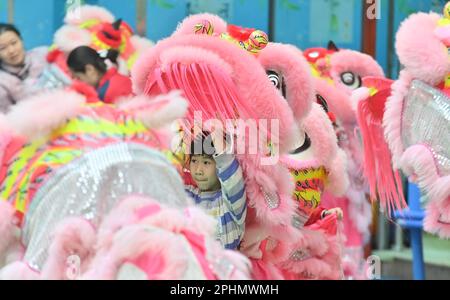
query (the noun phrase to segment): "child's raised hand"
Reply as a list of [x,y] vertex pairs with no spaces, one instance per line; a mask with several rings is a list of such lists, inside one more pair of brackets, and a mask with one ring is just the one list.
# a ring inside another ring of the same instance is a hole
[[224,152],[227,148],[227,144],[224,133],[222,130],[216,129],[218,130],[212,130],[211,133],[211,137],[214,145],[215,151],[216,149],[216,154],[220,154]]

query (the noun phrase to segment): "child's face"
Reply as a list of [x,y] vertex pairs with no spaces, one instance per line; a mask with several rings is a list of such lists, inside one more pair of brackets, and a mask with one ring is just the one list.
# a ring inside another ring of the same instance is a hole
[[192,177],[201,191],[216,191],[220,190],[221,186],[216,172],[216,164],[213,158],[209,156],[201,155],[192,155],[190,162],[190,170]]
[[86,64],[85,72],[75,72],[71,69],[72,77],[75,79],[83,82],[95,88],[97,88],[100,82],[102,77],[101,75],[92,65],[88,64],[87,66]]

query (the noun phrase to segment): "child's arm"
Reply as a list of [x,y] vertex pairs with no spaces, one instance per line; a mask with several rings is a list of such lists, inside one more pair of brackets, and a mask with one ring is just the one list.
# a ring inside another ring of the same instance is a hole
[[223,199],[223,205],[227,207],[227,213],[222,218],[222,223],[225,223],[227,228],[225,230],[227,235],[226,248],[232,249],[232,248],[236,249],[242,239],[245,228],[245,220],[247,211],[245,187],[242,170],[234,155],[230,154],[220,154],[215,156],[216,166],[219,179],[221,183]]
[[216,164],[219,179],[221,183],[222,190],[222,194],[226,197],[226,204],[229,205],[230,210],[236,218],[238,222],[243,222],[242,218],[241,218],[243,211],[246,206],[246,197],[245,188],[242,170],[237,160],[234,155],[230,154],[222,154],[214,157]]

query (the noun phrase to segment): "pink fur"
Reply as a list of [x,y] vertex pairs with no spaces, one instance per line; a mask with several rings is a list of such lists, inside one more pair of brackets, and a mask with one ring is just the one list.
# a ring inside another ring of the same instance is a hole
[[427,14],[423,13],[419,13],[411,16],[402,23],[396,37],[396,48],[400,61],[412,76],[433,86],[438,84],[443,81],[450,70],[450,61],[448,58],[448,53],[447,48],[441,40],[437,37],[434,34],[440,16],[434,13]]
[[341,83],[341,79],[340,75],[346,72],[350,71],[358,75],[362,78],[370,76],[379,77],[384,77],[384,72],[380,65],[370,56],[356,51],[350,50],[341,50],[331,55],[330,61],[331,67],[331,75],[335,83],[340,86],[341,90],[346,90],[350,96],[352,90],[348,89],[345,85]]
[[155,45],[153,42],[145,38],[140,37],[140,36],[135,35],[130,38],[131,43],[138,53],[141,53],[148,49],[149,49]]
[[447,46],[449,46],[450,44],[450,26],[448,25],[440,27],[439,27],[434,31],[434,35]]
[[426,216],[424,222],[424,229],[429,232],[433,234],[437,234],[440,238],[445,239],[450,239],[450,197],[445,200],[446,201],[440,202],[430,202],[427,207],[426,212]]
[[433,155],[429,149],[422,145],[416,145],[408,148],[404,153],[401,160],[401,164],[403,169],[408,176],[413,176],[416,180],[422,190],[426,191],[430,201],[444,202],[450,195],[450,175],[441,177],[438,173]]
[[330,83],[323,79],[319,78],[315,78],[314,81],[316,92],[322,96],[328,103],[331,112],[335,113],[337,118],[341,122],[345,124],[350,124],[354,126],[356,119],[354,111],[352,109],[352,105],[350,100],[349,95],[340,89],[336,88],[336,86]]
[[178,119],[183,118],[187,110],[188,104],[179,91],[175,91],[165,95],[161,95],[150,101],[150,98],[145,96],[137,96],[119,104],[119,107],[129,113],[134,115],[150,129],[157,129],[169,125],[174,121]]
[[0,280],[38,280],[40,279],[40,275],[29,267],[27,264],[21,261],[17,261],[7,266],[2,269],[0,269]]
[[291,158],[293,157],[288,156],[284,156],[280,158],[280,161],[287,167],[293,169],[298,169],[317,168],[322,166],[322,165],[317,159],[305,160],[300,160]]
[[350,180],[348,174],[346,165],[348,159],[346,153],[342,150],[338,148],[337,153],[334,161],[327,167],[328,173],[328,185],[326,186],[326,190],[331,192],[334,196],[343,196],[347,192],[350,185]]
[[43,279],[52,280],[60,280],[65,278],[67,268],[66,263],[69,256],[76,255],[80,258],[83,265],[87,265],[91,255],[93,255],[95,240],[96,242],[96,234],[95,230],[90,223],[83,219],[74,218],[64,219],[63,223],[59,224],[54,234],[52,242],[48,250],[48,259],[43,267],[41,275]]
[[275,266],[273,263],[265,261],[255,259],[251,259],[252,267],[252,276],[251,276],[253,280],[285,280],[285,276],[282,272],[279,267]]
[[75,116],[81,112],[86,98],[75,93],[61,90],[41,94],[30,98],[13,107],[11,111],[7,115],[7,119],[11,127],[13,127],[18,134],[25,136],[30,139],[37,139],[48,134],[66,122],[66,120]]
[[79,28],[75,26],[67,25],[62,27],[55,33],[54,38],[54,42],[57,47],[62,51],[68,54],[73,50],[79,46],[88,45],[91,43],[91,35],[85,30]]
[[328,169],[332,163],[337,154],[338,147],[337,142],[337,138],[331,122],[328,116],[319,104],[313,103],[312,110],[305,120],[302,124],[303,130],[308,134],[311,139],[313,150],[320,165],[321,165]]
[[[294,214],[296,207],[294,201],[291,199],[294,186],[291,176],[287,169],[277,166],[271,166],[263,167],[257,166],[254,162],[247,160],[240,160],[241,165],[245,174],[246,182],[246,189],[249,206],[256,208],[256,216],[259,222],[272,226],[277,226],[289,223],[291,218]],[[279,206],[274,209],[269,208],[266,202],[263,191],[260,189],[262,188],[268,193],[273,193],[279,197]]]
[[146,206],[151,205],[155,203],[155,201],[144,197],[130,195],[130,196],[121,201],[103,220],[99,227],[98,233],[98,237],[97,248],[109,248],[112,242],[112,238],[115,231],[116,232],[127,225],[132,224],[138,220],[138,216],[136,214],[137,210]]
[[179,36],[191,35],[195,33],[194,30],[196,24],[202,23],[203,20],[208,20],[212,25],[214,29],[214,34],[219,34],[223,33],[227,31],[227,26],[226,22],[219,17],[215,15],[204,13],[206,14],[201,14],[193,15],[188,17],[180,23],[175,32],[172,36],[174,37]]
[[395,169],[401,169],[399,164],[401,156],[404,150],[401,133],[401,117],[403,109],[403,101],[408,92],[410,84],[413,78],[405,71],[401,71],[399,80],[392,85],[392,93],[387,101],[383,121],[384,133],[388,144],[392,154],[392,161]]
[[[179,63],[187,65],[201,63],[209,66],[213,66],[223,72],[225,76],[229,77],[233,76],[233,71],[232,66],[225,61],[220,56],[213,52],[199,48],[185,46],[183,47],[175,47],[168,49],[160,55],[161,69],[163,72],[167,72],[169,68],[173,66],[174,64]],[[183,53],[182,57],[179,53]]]
[[[206,50],[216,54],[224,61],[233,67],[233,89],[236,89],[236,95],[239,99],[240,103],[246,103],[251,113],[259,118],[268,120],[277,119],[280,121],[280,151],[285,151],[293,145],[296,134],[292,113],[287,104],[277,90],[275,90],[268,79],[263,68],[259,66],[257,60],[233,44],[215,37],[194,35],[192,36],[182,36],[168,39],[159,43],[142,56],[136,64],[132,72],[133,84],[135,93],[139,94],[144,92],[148,84],[149,78],[153,78],[153,74],[160,66],[160,59],[164,52],[174,47],[186,47]],[[180,52],[178,60],[182,61],[186,59],[184,53]],[[203,52],[199,52],[197,60],[203,62]],[[189,61],[192,61],[194,53],[189,52]],[[240,76],[235,76],[238,72]]]
[[370,96],[370,90],[366,87],[362,87],[353,91],[351,97],[352,108],[356,113],[358,106],[359,102],[369,98]]
[[266,70],[275,71],[283,76],[287,87],[286,96],[290,106],[294,113],[296,121],[299,122],[306,117],[310,110],[310,106],[313,100],[314,95],[313,86],[308,64],[303,56],[302,52],[293,46],[275,43],[269,43],[267,47],[259,54],[258,59]]
[[101,22],[105,22],[110,23],[114,22],[114,16],[106,9],[99,6],[88,5],[84,5],[80,7],[75,9],[72,14],[67,14],[64,21],[65,23],[73,25],[79,25],[87,21],[92,20],[100,20]]
[[202,234],[206,236],[213,236],[215,233],[217,221],[213,218],[205,214],[201,208],[195,207],[190,207],[185,210],[184,214],[187,219],[186,227],[190,229],[191,231]]
[[[181,278],[187,266],[187,258],[183,249],[177,240],[176,236],[166,231],[146,226],[134,225],[136,226],[127,226],[115,234],[112,245],[106,256],[94,261],[101,262],[100,264],[95,264],[90,271],[88,271],[84,277],[87,279],[103,279],[110,280],[115,278],[115,275],[121,265],[127,261],[132,261],[145,254],[149,255],[153,255],[164,262],[164,267],[155,274],[149,275],[149,279],[177,279]],[[139,266],[144,272],[146,268],[152,268],[149,264],[148,266]]]
[[[221,280],[246,280],[251,279],[251,264],[250,260],[239,252],[234,250],[224,250],[222,246],[218,242],[210,243],[206,242],[206,259],[210,264],[212,266],[217,263],[225,260],[231,264],[233,268],[228,277],[223,278],[219,277],[216,279]],[[219,274],[216,274],[217,277]]]

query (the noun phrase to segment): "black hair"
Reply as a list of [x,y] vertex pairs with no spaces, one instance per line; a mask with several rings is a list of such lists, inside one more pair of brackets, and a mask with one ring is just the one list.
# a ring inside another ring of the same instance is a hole
[[190,147],[190,155],[196,155],[211,156],[215,154],[215,150],[211,134],[208,132],[202,132],[202,134],[201,134],[192,141]]
[[13,25],[11,24],[4,23],[0,23],[0,34],[2,34],[6,32],[13,32],[21,39],[22,39],[20,31]]
[[93,49],[87,46],[80,46],[73,50],[69,55],[67,59],[67,64],[70,69],[75,72],[80,72],[85,73],[87,65],[91,65],[102,74],[106,73],[107,67],[105,60],[107,59],[116,64],[119,54],[118,50],[110,49],[100,53]]

